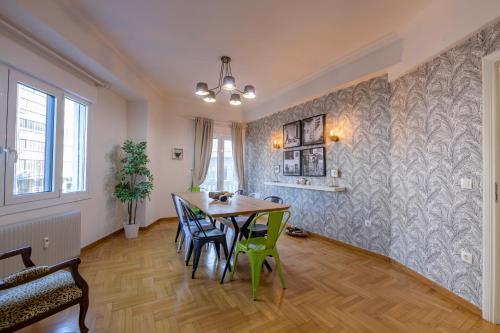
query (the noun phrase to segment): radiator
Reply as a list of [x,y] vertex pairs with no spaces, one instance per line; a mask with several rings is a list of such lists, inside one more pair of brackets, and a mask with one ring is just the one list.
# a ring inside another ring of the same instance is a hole
[[[79,256],[80,252],[81,215],[79,211],[56,215],[0,226],[0,253],[26,246],[32,246],[32,261],[37,265],[51,265],[67,259]],[[0,260],[0,277],[24,268],[20,255],[9,259]],[[45,238],[48,238],[48,247],[44,248]]]

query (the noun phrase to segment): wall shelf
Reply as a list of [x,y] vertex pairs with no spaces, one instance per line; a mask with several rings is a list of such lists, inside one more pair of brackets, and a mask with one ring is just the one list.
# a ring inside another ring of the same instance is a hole
[[306,185],[294,184],[290,183],[274,182],[264,182],[265,185],[283,187],[294,188],[310,190],[322,191],[331,192],[342,192],[346,191],[346,187],[336,187],[326,186]]

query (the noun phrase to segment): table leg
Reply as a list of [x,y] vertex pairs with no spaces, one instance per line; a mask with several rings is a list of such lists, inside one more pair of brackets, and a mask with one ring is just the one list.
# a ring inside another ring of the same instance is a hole
[[233,225],[235,234],[232,241],[228,256],[228,258],[226,258],[226,264],[223,271],[222,277],[220,283],[223,284],[226,273],[230,265],[230,261],[235,248],[235,246],[238,240],[239,232],[240,231],[236,221],[234,217],[231,217],[231,221]]

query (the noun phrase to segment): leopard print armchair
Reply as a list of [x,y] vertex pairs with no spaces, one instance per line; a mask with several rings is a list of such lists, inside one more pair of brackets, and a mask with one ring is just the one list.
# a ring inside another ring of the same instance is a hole
[[85,333],[89,330],[85,325],[85,318],[88,308],[88,286],[86,282],[78,272],[78,266],[81,262],[78,257],[52,266],[36,266],[31,260],[31,247],[25,247],[19,249],[0,254],[0,260],[15,256],[20,255],[26,268],[21,271],[0,279],[0,333],[13,332],[45,318],[76,304],[80,305],[79,322],[80,331]]

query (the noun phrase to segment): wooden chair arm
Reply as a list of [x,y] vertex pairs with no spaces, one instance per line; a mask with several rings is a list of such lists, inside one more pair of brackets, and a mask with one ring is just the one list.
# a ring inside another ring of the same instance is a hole
[[32,249],[28,246],[29,247],[24,247],[10,251],[6,252],[0,254],[0,260],[12,257],[17,255],[21,255],[25,267],[31,267],[35,266],[35,265],[31,259],[31,255]]
[[[86,282],[83,278],[78,271],[78,266],[81,262],[80,258],[74,258],[69,260],[50,266],[48,271],[44,273],[25,280],[23,282],[18,284],[19,285],[25,284],[32,281],[36,280],[51,274],[58,271],[66,268],[70,268],[70,273],[71,273],[76,285],[86,294],[88,293],[88,286]],[[0,290],[5,289],[11,288],[12,286],[0,286]]]

